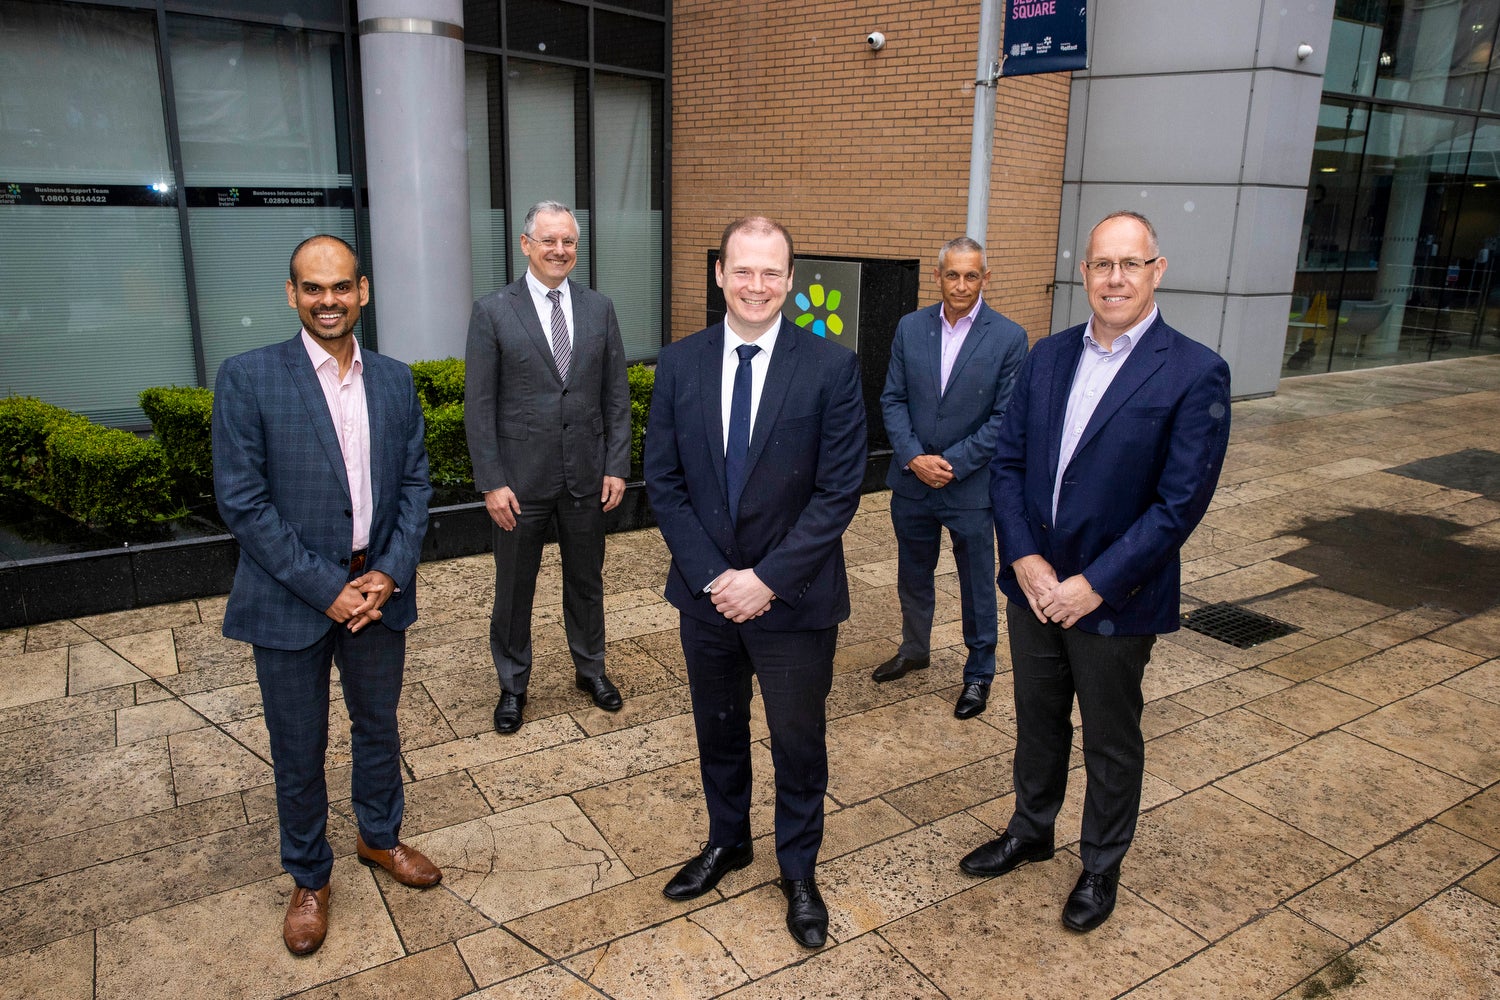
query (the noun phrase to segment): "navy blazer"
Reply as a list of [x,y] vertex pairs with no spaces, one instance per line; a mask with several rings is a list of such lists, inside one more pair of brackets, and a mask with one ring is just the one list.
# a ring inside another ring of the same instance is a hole
[[1175,631],[1180,625],[1180,549],[1205,512],[1215,490],[1227,446],[1230,426],[1229,368],[1217,353],[1170,328],[1158,314],[1126,359],[1088,423],[1064,475],[1054,520],[1052,498],[1067,400],[1083,346],[1083,324],[1044,339],[1034,346],[1016,382],[992,464],[991,489],[1001,553],[1000,589],[1013,601],[1027,603],[1010,565],[1023,556],[1039,553],[1051,564],[1060,580],[1082,572],[1104,603],[1076,624],[1082,631],[1104,635],[1144,635]]
[[569,376],[565,384],[556,366],[549,335],[543,331],[525,275],[474,303],[466,343],[465,429],[477,488],[481,493],[509,485],[521,501],[554,496],[558,481],[574,497],[599,496],[604,475],[626,478],[630,475],[631,418],[627,368],[621,334],[611,299],[574,281],[569,284],[574,326]]
[[[895,332],[884,390],[880,399],[885,426],[894,452],[885,484],[896,493],[917,501],[937,492],[949,507],[986,510],[990,505],[988,476],[975,474],[988,469],[1014,380],[1027,352],[1026,330],[983,303],[953,363],[946,392],[941,385],[942,303],[904,315]],[[921,454],[939,454],[951,464],[954,480],[936,492],[906,467]]]
[[745,486],[734,523],[728,513],[722,414],[723,323],[717,324],[662,349],[658,360],[643,459],[648,495],[672,558],[665,595],[681,612],[708,623],[727,624],[703,589],[728,568],[752,568],[778,598],[757,625],[775,631],[822,629],[838,624],[850,615],[842,535],[858,508],[866,461],[866,423],[857,355],[782,319],[748,446]]
[[[325,614],[347,582],[352,539],[350,492],[342,455],[326,400],[299,334],[292,339],[226,359],[217,373],[212,419],[215,497],[223,520],[240,545],[240,556],[223,623],[223,635],[266,647],[291,650],[308,647],[336,624]],[[422,412],[407,365],[367,350],[361,353],[370,432],[372,520],[366,570],[387,573],[400,590],[383,606],[380,624],[402,631],[416,620],[415,576],[428,519],[429,484]]]

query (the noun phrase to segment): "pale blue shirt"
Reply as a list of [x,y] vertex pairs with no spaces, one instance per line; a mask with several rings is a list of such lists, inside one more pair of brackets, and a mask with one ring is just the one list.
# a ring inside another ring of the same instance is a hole
[[1092,316],[1083,332],[1084,345],[1070,388],[1060,442],[1057,470],[1052,497],[1052,517],[1055,523],[1061,487],[1066,469],[1088,424],[1100,401],[1143,333],[1157,318],[1159,310],[1154,306],[1146,318],[1113,340],[1112,349],[1105,349],[1093,336],[1093,320]]

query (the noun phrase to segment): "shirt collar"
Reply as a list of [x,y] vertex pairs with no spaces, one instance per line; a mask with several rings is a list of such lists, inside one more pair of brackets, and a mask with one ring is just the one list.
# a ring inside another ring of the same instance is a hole
[[960,317],[958,321],[952,324],[948,322],[946,312],[941,303],[939,303],[939,314],[942,332],[946,334],[956,334],[961,330],[970,329],[984,303],[982,295],[976,299],[975,304],[967,314]]
[[727,315],[724,322],[725,336],[725,355],[731,353],[739,346],[746,344],[753,344],[761,348],[763,353],[768,357],[773,350],[779,333],[781,323],[779,319],[770,329],[753,341],[748,341],[741,337],[733,328]]
[[[528,268],[525,272],[524,277],[533,296],[544,300],[551,290],[537,278]],[[562,294],[560,301],[570,301],[569,288],[569,280],[565,278],[558,287]]]
[[1116,337],[1112,343],[1112,350],[1106,350],[1093,336],[1094,319],[1092,315],[1085,326],[1083,337],[1086,348],[1098,354],[1107,356],[1113,354],[1117,355],[1130,350],[1157,318],[1159,314],[1159,307],[1153,305],[1152,310],[1144,319],[1122,334]]
[[[303,345],[315,370],[320,369],[325,363],[332,362],[337,366],[337,359],[329,353],[303,328],[300,332]],[[358,372],[362,371],[362,354],[359,342],[355,338],[351,370]]]

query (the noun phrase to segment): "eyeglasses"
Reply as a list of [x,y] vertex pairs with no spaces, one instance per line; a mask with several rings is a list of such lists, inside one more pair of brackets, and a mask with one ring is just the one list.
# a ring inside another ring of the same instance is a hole
[[1124,275],[1134,275],[1159,260],[1160,256],[1144,260],[1129,258],[1116,261],[1107,259],[1094,259],[1084,261],[1084,267],[1088,272],[1102,276],[1111,273],[1117,265]]
[[555,238],[538,238],[526,236],[527,240],[540,246],[549,251],[555,250],[560,245],[566,249],[576,249],[578,241],[576,239],[566,238],[559,240]]

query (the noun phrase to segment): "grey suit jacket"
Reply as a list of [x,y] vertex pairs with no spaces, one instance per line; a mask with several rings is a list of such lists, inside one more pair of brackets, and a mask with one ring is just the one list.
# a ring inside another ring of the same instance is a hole
[[574,323],[571,367],[566,384],[561,378],[524,277],[478,300],[473,307],[466,345],[465,423],[476,488],[483,493],[509,485],[519,499],[598,495],[605,475],[627,478],[630,470],[630,401],[623,344],[611,299],[574,282],[570,286]]
[[[988,469],[1015,378],[1028,350],[1025,330],[984,303],[954,362],[946,392],[941,385],[941,303],[905,315],[899,322],[893,342],[884,391],[880,399],[885,426],[894,451],[886,482],[895,493],[918,501],[938,492],[946,504],[959,509],[984,509],[990,506]],[[952,465],[954,480],[937,492],[924,484],[906,466],[921,454],[940,454]]]
[[[218,509],[242,549],[222,627],[225,636],[272,648],[294,650],[309,646],[336,624],[325,615],[347,581],[352,532],[349,484],[334,426],[322,389],[300,337],[232,357],[222,363],[216,379],[212,421],[214,481]],[[370,428],[372,519],[366,569],[390,575],[400,591],[385,604],[380,624],[401,631],[416,619],[415,576],[427,524],[430,493],[422,411],[407,366],[393,359],[363,350],[363,375]]]

